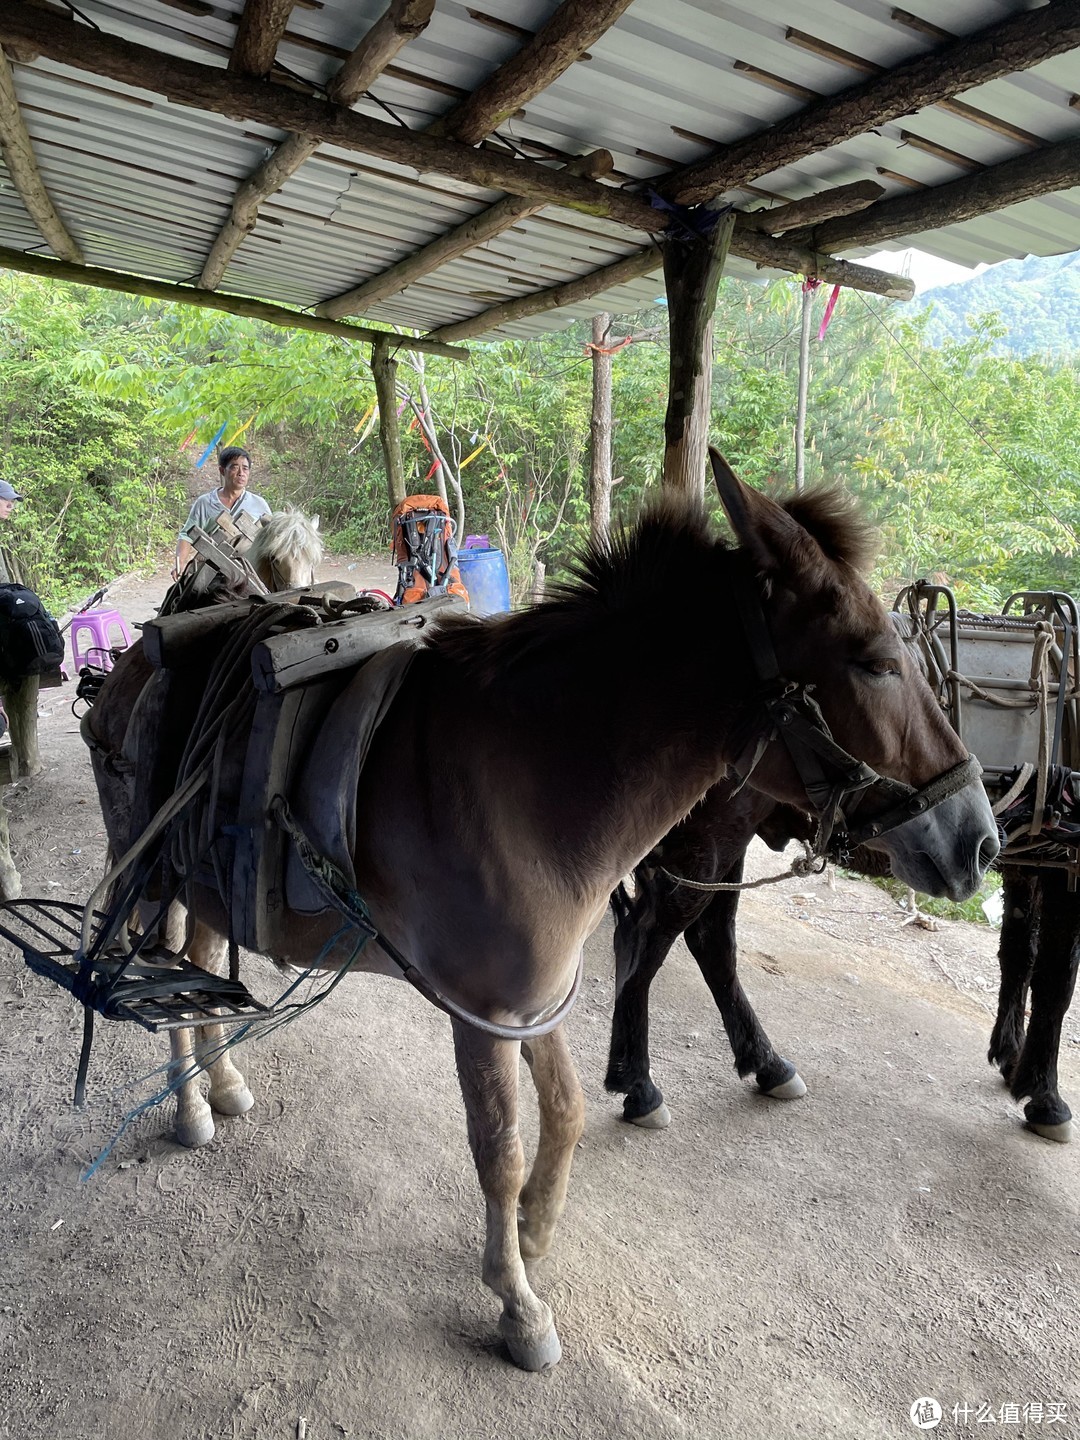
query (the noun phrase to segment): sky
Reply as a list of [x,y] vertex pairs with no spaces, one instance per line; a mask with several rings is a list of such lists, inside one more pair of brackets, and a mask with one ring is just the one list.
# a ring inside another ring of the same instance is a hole
[[909,276],[914,280],[917,294],[932,287],[968,279],[987,266],[980,266],[973,270],[939,259],[914,247],[901,251],[883,251],[861,258],[858,263],[894,274]]

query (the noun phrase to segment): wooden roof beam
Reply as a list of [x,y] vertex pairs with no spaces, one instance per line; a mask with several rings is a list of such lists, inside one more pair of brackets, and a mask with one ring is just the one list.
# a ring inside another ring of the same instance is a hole
[[[391,295],[398,293],[443,264],[481,245],[519,221],[543,209],[544,205],[514,196],[507,196],[359,286],[324,302],[316,307],[315,314],[337,319],[369,309]],[[613,158],[608,151],[598,151],[570,163],[566,168],[568,172],[595,178],[613,169]]]
[[811,103],[766,130],[717,149],[714,154],[663,180],[662,193],[682,204],[697,204],[906,115],[999,77],[1021,71],[1080,46],[1080,0],[1055,0],[1041,8],[1021,12],[973,34],[942,45],[939,49]]
[[547,88],[586,52],[628,9],[633,0],[564,0],[548,21],[511,57],[461,103],[428,127],[428,134],[451,138],[469,145],[476,144],[538,94]]
[[172,56],[166,66],[154,49],[111,36],[53,12],[6,0],[0,0],[0,42],[27,42],[50,60],[162,95],[177,104],[308,135],[341,148],[473,184],[610,219],[629,228],[655,234],[668,226],[669,215],[626,191],[548,168],[544,164],[411,131],[269,82],[229,76],[224,70]]
[[[214,241],[198,281],[203,288],[214,290],[219,283],[231,258],[257,222],[259,209],[318,148],[319,139],[294,132],[239,186],[228,219]],[[391,0],[390,6],[351,53],[326,88],[330,101],[345,106],[354,104],[404,46],[422,32],[430,20],[436,0]]]
[[[573,281],[496,305],[472,318],[435,329],[427,338],[453,342],[484,334],[495,328],[585,300],[604,291],[662,269],[663,260],[657,247],[649,247]],[[730,253],[766,266],[813,277],[863,291],[906,300],[915,294],[912,280],[817,253],[803,246],[736,227],[730,246]]]
[[757,231],[774,235],[821,223],[826,220],[864,210],[886,194],[885,187],[871,180],[862,180],[816,193],[810,196],[776,207],[741,214],[739,220],[740,228],[745,231]]
[[941,185],[932,186],[877,202],[855,218],[837,218],[787,236],[789,240],[832,251],[861,247],[875,247],[884,242],[957,223],[1075,185],[1080,171],[1080,139],[1057,143]]
[[228,66],[230,74],[259,78],[267,76],[272,69],[278,45],[284,35],[295,0],[246,0],[239,24]]
[[28,213],[49,246],[60,259],[75,264],[83,264],[83,254],[52,203],[36,161],[31,140],[22,116],[11,66],[0,49],[0,147],[11,180]]
[[428,337],[415,338],[394,332],[381,331],[334,321],[248,297],[222,294],[194,287],[159,281],[134,274],[55,260],[39,254],[0,247],[0,267],[62,281],[221,311],[290,329],[311,331],[350,341],[373,344],[382,341],[395,347],[406,348],[456,360],[469,359],[469,351]]

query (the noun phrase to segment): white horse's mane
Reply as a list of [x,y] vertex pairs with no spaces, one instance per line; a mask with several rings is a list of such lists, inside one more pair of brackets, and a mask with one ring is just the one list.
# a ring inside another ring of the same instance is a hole
[[245,558],[256,568],[261,561],[286,561],[313,568],[322,560],[323,546],[318,529],[318,518],[311,519],[290,506],[272,515],[260,529]]

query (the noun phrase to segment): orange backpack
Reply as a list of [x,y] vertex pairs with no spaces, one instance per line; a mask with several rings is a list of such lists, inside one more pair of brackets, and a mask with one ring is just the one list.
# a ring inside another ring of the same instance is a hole
[[451,518],[446,503],[440,496],[418,494],[406,497],[394,510],[392,520],[392,556],[398,567],[399,579],[394,601],[397,605],[413,604],[430,596],[455,595],[468,600],[468,592],[462,582],[457,563],[457,547],[454,537],[455,524]]

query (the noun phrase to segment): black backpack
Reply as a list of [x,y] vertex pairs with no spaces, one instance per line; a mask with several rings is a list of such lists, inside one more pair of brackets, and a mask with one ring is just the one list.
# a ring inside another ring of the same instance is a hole
[[34,592],[18,583],[0,584],[0,680],[12,686],[33,675],[57,669],[65,656],[65,643],[57,624]]

